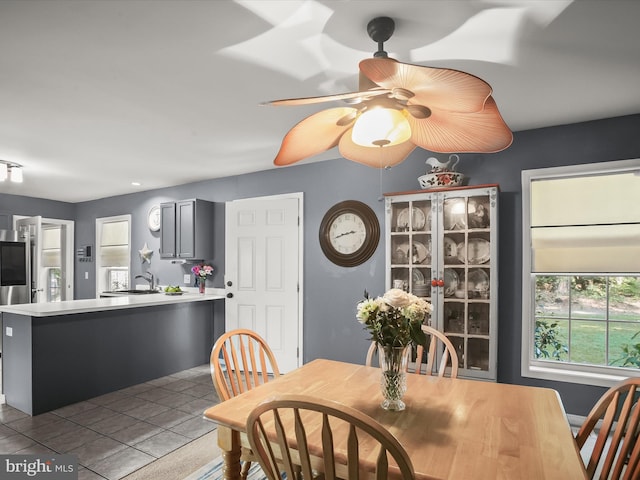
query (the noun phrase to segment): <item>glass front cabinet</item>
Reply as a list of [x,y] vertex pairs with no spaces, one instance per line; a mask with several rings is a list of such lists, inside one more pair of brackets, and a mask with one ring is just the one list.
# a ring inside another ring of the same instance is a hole
[[497,213],[498,185],[479,186],[385,194],[386,282],[388,288],[401,288],[432,303],[431,325],[446,334],[456,348],[459,361],[459,377],[497,380]]

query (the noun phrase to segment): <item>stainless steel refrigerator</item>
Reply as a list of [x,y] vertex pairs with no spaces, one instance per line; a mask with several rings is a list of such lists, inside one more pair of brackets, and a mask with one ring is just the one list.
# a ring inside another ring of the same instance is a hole
[[19,239],[17,231],[9,230],[0,230],[0,305],[8,305],[25,303],[29,303],[31,299],[30,262],[30,251],[29,244],[23,239]]

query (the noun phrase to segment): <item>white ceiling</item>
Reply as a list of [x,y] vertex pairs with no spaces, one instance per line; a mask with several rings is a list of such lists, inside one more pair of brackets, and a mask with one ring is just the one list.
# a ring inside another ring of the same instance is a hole
[[[490,82],[500,111],[513,131],[640,113],[640,2],[633,0],[458,0],[377,1],[291,0],[277,1],[185,0],[0,0],[0,159],[24,164],[24,184],[0,183],[0,192],[74,202],[269,169],[286,132],[304,117],[329,106],[267,107],[258,104],[266,100],[356,91],[358,61],[371,57],[377,46],[366,34],[366,25],[373,17],[385,15],[396,20],[396,31],[384,47],[391,57],[406,63],[461,69]],[[307,162],[340,157],[335,149]]]

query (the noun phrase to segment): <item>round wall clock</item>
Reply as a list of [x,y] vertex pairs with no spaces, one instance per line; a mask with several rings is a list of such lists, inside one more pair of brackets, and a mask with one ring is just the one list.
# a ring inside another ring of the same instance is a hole
[[348,267],[359,265],[366,261],[375,251],[379,242],[380,232],[379,222],[373,210],[367,205],[361,202],[353,200],[348,200],[338,203],[329,209],[322,220],[319,231],[319,239],[322,250],[326,257],[337,265]]
[[155,232],[160,230],[160,207],[157,205],[153,205],[150,209],[148,213],[148,226],[150,230]]

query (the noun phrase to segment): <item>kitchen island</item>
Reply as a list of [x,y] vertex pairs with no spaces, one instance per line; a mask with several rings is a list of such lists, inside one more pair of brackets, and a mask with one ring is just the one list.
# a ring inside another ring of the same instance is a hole
[[186,293],[179,296],[161,294],[131,295],[105,298],[46,303],[0,306],[2,321],[2,368],[3,391],[7,404],[31,415],[35,415],[200,365],[208,363],[211,348],[214,342],[214,300],[224,299],[222,291],[211,294]]

